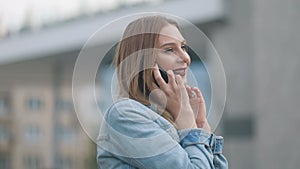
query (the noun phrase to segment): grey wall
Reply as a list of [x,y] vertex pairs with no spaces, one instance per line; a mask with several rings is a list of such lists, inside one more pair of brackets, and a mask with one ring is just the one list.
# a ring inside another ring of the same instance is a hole
[[[300,1],[295,0],[279,1],[262,1],[256,0],[248,1],[228,0],[226,3],[227,14],[225,20],[215,26],[210,32],[211,38],[222,59],[227,77],[227,100],[226,109],[222,120],[223,124],[220,128],[223,132],[225,139],[224,153],[228,156],[230,168],[235,169],[251,169],[255,168],[260,169],[275,169],[288,168],[290,169],[299,168],[300,162],[300,152],[298,143],[300,139],[299,131],[300,127],[300,88],[298,87],[300,82],[300,59],[299,55],[300,51]],[[236,128],[239,132],[234,132]]]
[[259,168],[273,169],[276,168],[299,168],[300,162],[299,136],[300,122],[300,90],[299,86],[300,80],[299,76],[300,70],[300,24],[299,20],[300,14],[300,2],[296,0],[278,1],[271,1],[268,3],[256,0],[255,3],[255,53],[255,67],[253,71],[255,72],[255,97],[256,113],[258,122],[257,141],[256,139],[257,158],[259,161]]

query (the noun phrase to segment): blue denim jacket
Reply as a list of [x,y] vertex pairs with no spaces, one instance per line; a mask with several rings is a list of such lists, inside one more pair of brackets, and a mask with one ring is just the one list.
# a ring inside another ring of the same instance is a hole
[[227,160],[222,154],[223,138],[213,134],[209,134],[200,128],[196,129],[187,129],[177,131],[171,123],[154,111],[152,107],[148,107],[132,99],[124,98],[116,102],[105,114],[101,126],[97,143],[97,161],[99,169],[187,169],[224,169],[228,168]]

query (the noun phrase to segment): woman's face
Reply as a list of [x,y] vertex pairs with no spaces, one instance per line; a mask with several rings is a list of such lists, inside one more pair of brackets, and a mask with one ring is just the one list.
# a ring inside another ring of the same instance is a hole
[[163,69],[167,71],[167,70],[171,70],[173,71],[175,75],[180,75],[183,79],[186,84],[187,78],[187,71],[191,61],[189,56],[186,50],[186,42],[185,40],[179,31],[176,26],[169,24],[168,25],[162,28],[158,41],[159,50],[156,62]]

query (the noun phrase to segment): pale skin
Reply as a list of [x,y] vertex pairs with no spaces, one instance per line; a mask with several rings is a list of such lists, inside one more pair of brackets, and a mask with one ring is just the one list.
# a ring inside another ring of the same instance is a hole
[[[154,76],[160,87],[156,86],[153,82],[153,88],[150,90],[155,91],[157,97],[162,99],[166,99],[165,103],[165,107],[171,114],[174,117],[176,126],[179,129],[198,128],[202,128],[208,132],[212,132],[206,118],[206,111],[205,102],[202,95],[200,90],[196,87],[191,87],[187,85],[187,71],[189,66],[191,62],[190,57],[186,51],[186,42],[176,26],[170,24],[164,27],[163,27],[160,33],[158,45],[159,47],[159,53],[157,57],[156,64],[154,68]],[[158,65],[163,69],[167,71],[169,82],[167,83],[163,80],[160,74],[158,69]]]

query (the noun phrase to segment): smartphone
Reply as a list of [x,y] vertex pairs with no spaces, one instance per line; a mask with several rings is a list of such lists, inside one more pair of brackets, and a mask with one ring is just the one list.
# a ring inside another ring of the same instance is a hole
[[[141,93],[144,93],[144,84],[143,75],[143,71],[141,71],[140,73],[139,71],[138,85],[139,89],[143,92]],[[159,67],[159,71],[162,77],[167,84],[168,82],[168,77],[167,72],[160,68]],[[154,77],[154,74],[152,74],[154,83],[159,87],[159,85]],[[146,88],[146,92],[145,92],[148,97],[150,93],[150,90]]]
[[[168,82],[168,77],[167,72],[160,68],[159,67],[159,71],[162,77],[167,84]],[[154,73],[153,75],[153,79],[156,85],[159,87],[159,85],[156,80],[154,76]]]

